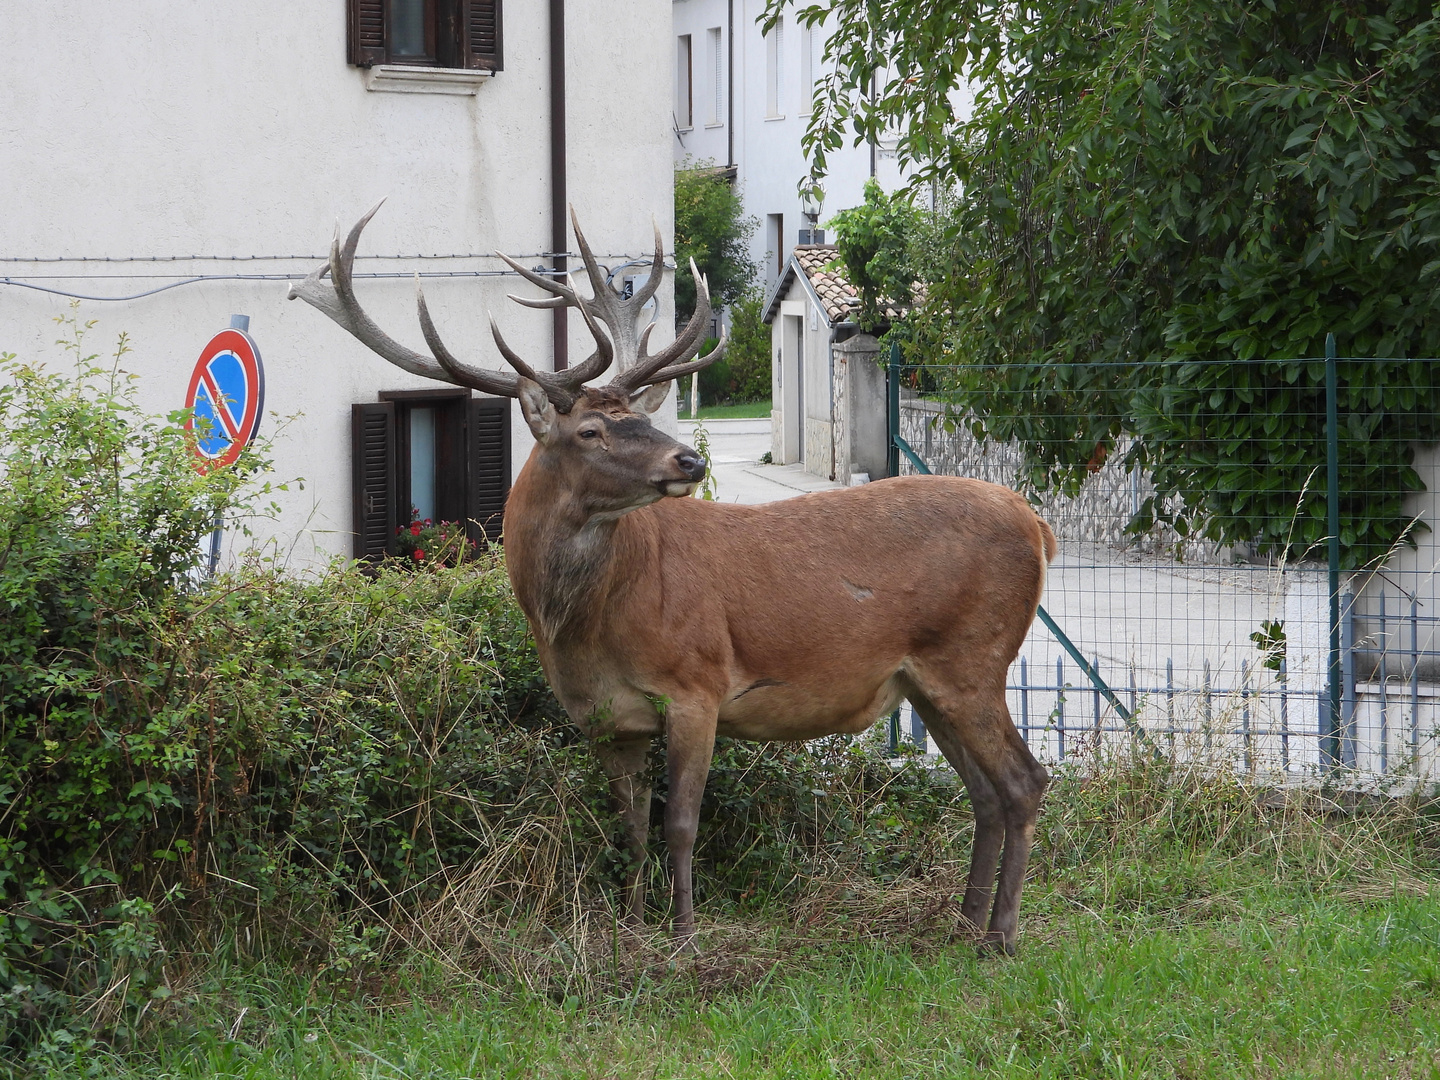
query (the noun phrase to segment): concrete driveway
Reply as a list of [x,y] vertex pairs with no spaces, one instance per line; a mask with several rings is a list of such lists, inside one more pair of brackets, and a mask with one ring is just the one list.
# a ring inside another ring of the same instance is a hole
[[[711,469],[716,481],[716,501],[756,505],[788,498],[809,492],[833,489],[844,486],[807,473],[798,465],[760,465],[760,459],[771,450],[771,425],[769,420],[712,420],[703,422],[709,436]],[[695,421],[680,419],[678,439],[693,446]]]

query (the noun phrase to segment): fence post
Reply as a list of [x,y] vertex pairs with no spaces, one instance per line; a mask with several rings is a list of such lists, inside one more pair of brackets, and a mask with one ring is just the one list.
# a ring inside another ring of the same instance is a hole
[[897,439],[900,435],[900,346],[898,342],[892,342],[890,349],[887,368],[888,411],[887,416],[887,476],[899,476],[899,446]]
[[1338,368],[1336,356],[1336,342],[1333,333],[1328,333],[1326,339],[1325,377],[1326,382],[1327,491],[1329,622],[1328,692],[1329,708],[1321,743],[1321,763],[1323,767],[1335,767],[1341,764],[1342,684],[1340,600],[1340,538],[1338,444]]

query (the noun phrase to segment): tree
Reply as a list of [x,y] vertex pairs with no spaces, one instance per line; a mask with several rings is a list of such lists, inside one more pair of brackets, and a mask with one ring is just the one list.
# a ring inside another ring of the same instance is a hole
[[[1409,441],[1436,439],[1440,401],[1433,372],[1408,357],[1440,355],[1440,167],[1440,84],[1429,75],[1440,52],[1440,27],[1429,7],[1411,1],[1298,3],[1199,0],[1172,6],[1160,0],[1047,0],[1017,7],[972,0],[833,0],[801,9],[803,22],[830,16],[835,73],[822,85],[806,140],[816,168],[851,134],[858,140],[898,130],[898,154],[917,180],[950,189],[955,201],[915,335],[929,356],[968,366],[961,390],[1001,382],[1008,393],[970,396],[984,434],[1021,438],[1037,459],[1040,484],[1071,484],[1124,434],[1133,436],[1130,465],[1147,467],[1160,489],[1135,524],[1163,516],[1219,540],[1257,542],[1264,551],[1309,552],[1324,533],[1323,484],[1313,484],[1313,468],[1324,463],[1323,365],[1295,362],[1323,354],[1325,333],[1335,332],[1343,355],[1401,359],[1341,366],[1340,404],[1349,428],[1341,449],[1347,560],[1356,565],[1384,551],[1411,524],[1400,508],[1403,494],[1420,488]],[[973,115],[963,119],[955,106],[967,81],[976,90]],[[1202,411],[1212,419],[1202,438],[1194,420]]]
[[696,301],[695,283],[688,268],[692,257],[709,284],[712,306],[723,307],[741,297],[757,272],[748,255],[748,243],[759,224],[754,217],[746,217],[739,193],[728,179],[710,163],[695,163],[688,160],[675,173],[675,245],[676,259],[675,298],[677,317],[684,321],[693,313]]
[[868,332],[889,321],[885,314],[885,307],[906,308],[912,303],[911,286],[917,276],[908,255],[908,241],[915,228],[916,213],[906,193],[888,196],[873,177],[865,182],[863,205],[838,212],[828,225],[835,231],[839,257],[845,266],[848,278],[860,297],[859,323]]

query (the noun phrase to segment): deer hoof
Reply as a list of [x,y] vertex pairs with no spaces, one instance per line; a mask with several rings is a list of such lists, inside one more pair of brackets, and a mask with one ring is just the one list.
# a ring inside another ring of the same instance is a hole
[[673,934],[678,953],[694,955],[699,952],[694,923],[685,924],[675,923],[673,927]]
[[989,959],[1004,956],[1013,958],[1016,954],[1016,945],[1011,941],[1006,941],[1002,935],[994,934],[988,936],[977,946],[977,953],[980,959]]

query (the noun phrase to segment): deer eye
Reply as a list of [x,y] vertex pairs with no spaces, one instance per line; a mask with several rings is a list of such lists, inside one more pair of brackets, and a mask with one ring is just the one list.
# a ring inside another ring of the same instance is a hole
[[593,439],[598,437],[600,433],[597,429],[591,428],[580,430],[579,435],[582,439]]

